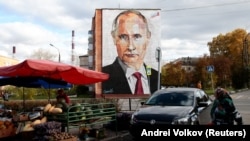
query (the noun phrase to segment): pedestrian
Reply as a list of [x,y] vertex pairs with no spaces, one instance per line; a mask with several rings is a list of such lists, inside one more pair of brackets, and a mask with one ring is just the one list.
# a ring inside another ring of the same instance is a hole
[[3,100],[5,101],[9,101],[9,93],[6,91],[4,91],[3,96]]
[[64,102],[68,104],[70,103],[70,99],[66,93],[65,93],[63,89],[59,89],[57,92],[57,97],[56,95],[57,102]]
[[197,86],[197,88],[202,89],[202,86],[201,81],[198,81]]
[[211,110],[210,116],[211,116],[213,124],[216,125],[234,125],[234,121],[237,122],[238,125],[242,125],[243,123],[242,118],[239,112],[237,111],[232,98],[231,97],[228,91],[220,87],[215,90],[215,99],[212,107]]

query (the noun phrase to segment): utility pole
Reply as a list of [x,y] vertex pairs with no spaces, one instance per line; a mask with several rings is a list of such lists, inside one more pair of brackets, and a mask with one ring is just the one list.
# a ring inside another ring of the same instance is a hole
[[14,59],[16,57],[14,56],[16,52],[16,47],[14,45],[13,47],[12,54],[13,52],[12,57]]
[[250,33],[248,33],[245,37],[243,41],[243,48],[242,52],[243,50],[242,54],[243,64],[244,74],[243,78],[245,78],[244,81],[245,79],[244,83],[247,88],[249,88],[249,76],[250,78],[249,73],[250,68],[248,67],[250,67],[249,64],[249,54],[248,50],[249,46],[248,38],[250,38]]
[[72,30],[72,53],[71,60],[71,64],[74,65],[75,58],[74,57],[74,30]]

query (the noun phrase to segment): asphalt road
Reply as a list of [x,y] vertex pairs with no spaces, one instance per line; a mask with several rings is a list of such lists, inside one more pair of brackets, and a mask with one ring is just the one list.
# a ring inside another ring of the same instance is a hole
[[232,94],[231,95],[231,96],[233,99],[235,105],[238,110],[241,114],[243,118],[244,125],[250,125],[250,90],[246,90],[244,91],[239,92]]

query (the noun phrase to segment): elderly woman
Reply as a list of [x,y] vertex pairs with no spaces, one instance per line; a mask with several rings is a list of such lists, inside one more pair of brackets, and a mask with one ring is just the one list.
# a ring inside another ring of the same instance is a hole
[[213,124],[218,125],[224,124],[229,125],[233,125],[234,123],[235,120],[239,126],[240,125],[242,124],[242,118],[239,112],[237,111],[232,99],[229,94],[228,91],[222,88],[217,88],[215,92],[215,98],[213,106],[210,113],[213,123]]

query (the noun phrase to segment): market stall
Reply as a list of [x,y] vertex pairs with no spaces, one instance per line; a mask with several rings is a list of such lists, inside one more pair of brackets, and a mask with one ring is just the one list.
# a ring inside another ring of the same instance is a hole
[[16,134],[17,125],[12,122],[12,111],[10,110],[4,109],[4,107],[2,104],[0,107],[0,139],[3,138],[13,136],[17,135]]
[[[35,107],[39,111],[34,110],[33,112],[26,112],[18,113],[14,114],[9,111],[8,118],[5,118],[5,122],[0,121],[0,125],[4,125],[5,126],[0,126],[1,130],[0,139],[8,140],[8,138],[14,137],[19,139],[19,141],[24,141],[28,140],[33,141],[48,141],[52,140],[57,141],[75,141],[80,139],[84,140],[89,137],[100,139],[105,137],[105,125],[106,125],[112,122],[116,122],[116,106],[112,103],[100,103],[96,104],[86,103],[75,103],[71,105],[53,104],[48,103],[43,107]],[[77,134],[72,134],[73,127],[75,132],[77,129]],[[61,129],[66,128],[66,131]],[[7,114],[4,115],[7,116]]]
[[[65,135],[72,137],[69,132],[63,132],[62,130],[58,130],[65,126],[67,129],[67,131],[72,127],[78,127],[76,128],[85,127],[89,127],[95,125],[101,125],[108,122],[112,121],[116,121],[115,114],[115,110],[114,105],[108,112],[108,108],[104,106],[103,112],[99,113],[101,114],[95,113],[98,110],[93,108],[94,105],[89,106],[89,108],[83,109],[80,111],[74,111],[73,109],[78,109],[81,107],[78,105],[70,105],[66,108],[58,105],[53,105],[50,101],[51,106],[48,111],[44,111],[47,107],[47,105],[43,105],[43,110],[39,112],[35,111],[12,113],[9,120],[13,123],[15,134],[11,134],[11,136],[17,136],[22,138],[29,137],[29,140],[33,140],[37,139],[39,131],[43,130],[46,135],[50,137],[52,136],[50,131],[54,129],[46,127],[56,127],[61,126],[61,128],[56,128],[56,135],[61,134]],[[27,59],[20,63],[12,66],[0,67],[0,77],[8,77],[8,79],[26,79],[30,78],[47,79],[57,81],[63,81],[67,83],[79,85],[93,84],[95,83],[104,81],[108,79],[109,75],[104,73],[62,63],[55,62],[46,60],[41,60]],[[70,141],[75,141],[77,137],[69,138],[61,138],[60,136],[61,141],[66,141],[70,138]],[[46,141],[44,133],[39,135]],[[8,135],[4,135],[3,138],[10,137],[10,134]],[[51,82],[48,83],[49,88],[51,88]],[[61,116],[65,116],[63,121]],[[19,84],[23,85],[22,80]],[[16,81],[8,81],[12,83]],[[87,115],[83,118],[83,114]],[[74,126],[77,124],[81,126]],[[93,112],[88,114],[89,111]],[[5,130],[2,131],[6,134]],[[30,83],[28,86],[32,85]],[[46,131],[49,130],[49,133]],[[4,83],[5,81],[1,81]],[[24,135],[29,134],[26,136]]]

